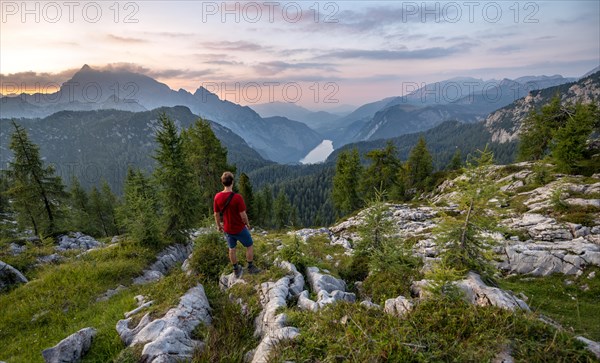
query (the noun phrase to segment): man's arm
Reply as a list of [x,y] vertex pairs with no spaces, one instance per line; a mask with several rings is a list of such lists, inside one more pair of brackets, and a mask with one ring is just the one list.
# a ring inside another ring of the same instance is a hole
[[217,229],[221,232],[223,232],[224,231],[221,222],[220,214],[217,212],[215,212],[214,215],[215,220],[217,227]]
[[249,230],[251,229],[247,215],[246,211],[242,211],[244,212],[240,212],[240,217],[241,215],[242,220]]

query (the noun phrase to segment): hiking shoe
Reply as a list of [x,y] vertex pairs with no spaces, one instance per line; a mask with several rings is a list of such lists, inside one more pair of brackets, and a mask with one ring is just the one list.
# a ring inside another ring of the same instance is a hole
[[258,274],[262,270],[253,265],[252,265],[247,268],[248,273],[253,274]]
[[240,278],[243,270],[241,265],[238,265],[234,267],[234,274],[236,278]]

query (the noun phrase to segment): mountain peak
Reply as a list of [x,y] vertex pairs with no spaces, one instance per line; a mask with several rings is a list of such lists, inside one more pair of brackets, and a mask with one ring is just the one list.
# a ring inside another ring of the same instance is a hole
[[83,72],[92,71],[92,69],[88,64],[84,64],[82,68],[81,67],[80,72]]

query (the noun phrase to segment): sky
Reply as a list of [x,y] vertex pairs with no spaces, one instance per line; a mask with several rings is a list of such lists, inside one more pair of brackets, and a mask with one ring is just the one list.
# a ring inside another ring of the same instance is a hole
[[26,92],[33,92],[38,84],[59,84],[67,80],[86,63],[96,69],[127,69],[146,74],[176,89],[182,88],[192,92],[202,86],[233,102],[247,105],[271,101],[293,102],[313,110],[334,109],[343,105],[359,105],[392,96],[402,95],[415,86],[456,77],[476,77],[484,80],[560,74],[566,77],[579,77],[600,64],[600,1],[503,2],[459,1],[455,2],[369,1],[224,2],[200,1],[0,1],[0,82],[4,91],[7,84]]

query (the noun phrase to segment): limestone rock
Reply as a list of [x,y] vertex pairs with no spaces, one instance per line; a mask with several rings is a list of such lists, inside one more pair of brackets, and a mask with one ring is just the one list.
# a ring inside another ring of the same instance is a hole
[[299,230],[296,231],[288,232],[288,234],[298,236],[303,242],[307,242],[309,238],[314,237],[312,236],[324,235],[329,238],[330,231],[326,228],[314,229],[307,228]]
[[512,273],[529,274],[536,276],[547,276],[553,273],[574,274],[580,273],[585,266],[592,265],[600,266],[600,245],[590,242],[583,237],[579,237],[570,241],[548,242],[535,242],[531,241],[506,244],[505,253],[506,259],[499,267]]
[[600,359],[600,343],[593,341],[581,336],[577,336],[576,339],[586,344],[586,348],[596,356],[596,358]]
[[305,310],[316,311],[319,309],[319,305],[314,301],[309,298],[308,290],[304,290],[299,296],[297,304],[298,308]]
[[142,353],[143,361],[155,363],[164,362],[174,362],[182,360],[191,360],[195,348],[201,346],[201,342],[191,339],[190,334],[200,323],[207,325],[211,323],[210,306],[202,285],[197,285],[186,292],[180,299],[178,306],[169,310],[163,318],[152,321],[147,313],[135,328],[131,329],[127,326],[132,318],[121,320],[117,323],[116,329],[123,342],[128,345],[144,344]]
[[28,281],[26,277],[19,271],[10,265],[0,261],[0,290],[2,290],[16,284],[27,283]]
[[144,270],[143,274],[133,280],[133,284],[144,284],[157,281],[159,280],[173,268],[176,264],[184,262],[192,252],[193,248],[192,243],[185,244],[187,245],[179,244],[174,245],[166,248],[158,254],[157,259],[148,269]]
[[279,261],[275,264],[293,274],[293,278],[290,281],[289,292],[290,298],[298,297],[304,289],[305,282],[304,277],[296,268],[295,265],[287,261]]
[[195,348],[202,348],[204,343],[190,339],[188,334],[184,331],[176,327],[170,326],[164,330],[164,332],[153,341],[145,345],[142,351],[142,359],[145,361],[150,361],[155,363],[164,362],[170,362],[175,363],[192,359]]
[[294,327],[285,327],[275,331],[271,334],[262,339],[258,347],[254,350],[251,362],[254,363],[269,363],[269,355],[273,348],[283,340],[287,340],[294,339],[299,335],[299,330]]
[[330,293],[336,290],[345,291],[346,289],[346,285],[344,281],[336,278],[330,275],[320,273],[319,268],[315,267],[307,267],[306,272],[307,278],[312,290],[318,293],[322,290],[324,290]]
[[381,306],[372,302],[368,300],[364,300],[359,304],[368,308],[381,309]]
[[400,317],[404,316],[408,312],[413,309],[413,305],[411,301],[403,296],[399,296],[394,299],[389,299],[385,301],[384,311],[388,314],[393,315]]
[[511,228],[520,229],[525,229],[533,240],[548,241],[553,241],[570,240],[574,237],[566,225],[558,223],[555,219],[538,214],[532,213],[526,213],[518,217],[503,222]]
[[504,290],[497,288],[488,286],[482,281],[480,276],[474,272],[470,272],[464,280],[455,282],[455,285],[464,292],[467,300],[474,305],[483,306],[488,306],[492,305],[509,310],[513,310],[521,309],[526,311],[530,311],[528,305],[522,300],[516,297],[512,294]]
[[14,243],[10,243],[9,248],[9,253],[14,256],[20,255],[21,253],[25,252],[27,248],[25,245],[21,245]]
[[230,288],[236,284],[244,284],[247,282],[243,279],[243,275],[238,278],[235,275],[233,271],[232,273],[228,274],[222,274],[219,279],[219,286],[221,290],[226,290]]
[[54,347],[46,349],[42,352],[43,357],[46,363],[59,363],[80,362],[83,355],[90,349],[93,338],[96,334],[96,329],[88,327],[81,330],[69,336],[61,341]]
[[573,198],[569,198],[564,201],[568,204],[571,205],[586,207],[590,206],[593,207],[600,208],[600,199],[593,199]]
[[281,313],[277,314],[277,310],[281,307],[287,306],[286,300],[290,295],[289,290],[293,277],[286,276],[274,282],[265,282],[260,285],[260,292],[259,296],[263,309],[255,321],[255,336],[261,337],[261,341],[256,349],[252,352],[248,352],[248,358],[253,363],[264,363],[268,362],[269,355],[275,345],[284,339],[294,339],[299,333],[298,328],[286,326],[287,322],[287,317],[285,313]]
[[78,249],[86,251],[92,249],[97,248],[103,245],[92,237],[84,234],[80,232],[75,232],[68,235],[63,235],[58,238],[58,244],[55,248],[58,252],[74,249]]

